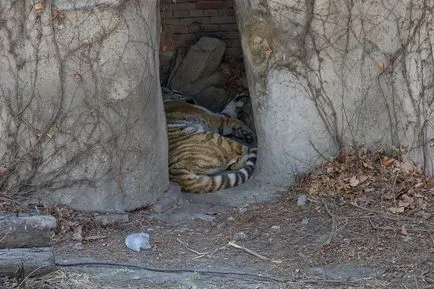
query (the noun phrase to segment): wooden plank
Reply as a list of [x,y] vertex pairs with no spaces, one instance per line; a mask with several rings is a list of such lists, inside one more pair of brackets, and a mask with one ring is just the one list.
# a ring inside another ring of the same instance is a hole
[[14,277],[19,267],[23,264],[25,276],[29,274],[32,276],[36,276],[46,274],[56,269],[53,252],[51,248],[45,247],[47,248],[20,248],[4,249],[0,249],[0,277]]
[[57,228],[57,221],[53,216],[47,215],[23,216],[0,215],[0,248],[9,248],[32,247],[42,247],[49,246],[51,239],[51,230]]

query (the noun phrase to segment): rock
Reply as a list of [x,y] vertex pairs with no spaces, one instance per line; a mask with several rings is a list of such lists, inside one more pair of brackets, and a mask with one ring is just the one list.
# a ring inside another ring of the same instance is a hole
[[306,205],[306,204],[308,201],[308,199],[306,195],[304,194],[302,194],[298,196],[297,201],[297,206],[302,206]]
[[197,213],[192,216],[191,217],[192,220],[198,219],[204,221],[212,221],[216,219],[216,217],[210,215]]
[[[432,136],[434,132],[432,126],[425,126],[423,121],[416,123],[414,119],[432,120],[432,104],[429,97],[422,97],[414,105],[408,102],[412,95],[425,96],[433,94],[430,84],[434,76],[433,69],[425,75],[425,67],[433,67],[434,61],[432,57],[421,52],[427,47],[432,47],[434,43],[428,28],[421,31],[424,40],[414,45],[403,39],[398,39],[394,36],[400,30],[393,24],[395,20],[387,17],[388,9],[382,9],[380,1],[361,1],[351,7],[353,13],[349,14],[329,2],[315,1],[315,5],[308,5],[299,10],[299,0],[279,1],[269,0],[259,1],[234,0],[236,17],[240,32],[247,78],[253,106],[259,146],[257,168],[254,179],[280,185],[288,185],[288,178],[295,180],[296,176],[308,172],[337,154],[341,146],[351,143],[364,144],[367,149],[375,151],[381,147],[391,151],[397,142],[403,147],[411,147],[415,143],[425,143],[412,151],[407,156],[419,164],[427,166],[424,171],[430,176],[434,168],[433,158],[430,146],[424,139],[426,135]],[[421,24],[430,26],[431,17],[424,16],[424,6],[418,6],[415,12],[412,1],[400,1],[393,10],[398,11],[395,19],[405,19],[408,30],[415,29]],[[399,65],[390,62],[388,55],[401,52],[404,47],[412,52],[405,55]],[[321,19],[321,11],[331,11],[333,20],[325,23]],[[333,32],[338,27],[346,27],[345,41]],[[393,83],[381,76],[386,72],[396,76]],[[410,68],[405,65],[413,60],[415,54],[419,63],[427,63],[427,66],[413,63]],[[369,53],[374,60],[367,63],[363,52]],[[318,45],[326,40],[335,40],[334,45]],[[361,16],[359,21],[350,21],[354,12]],[[370,30],[363,29],[362,24],[374,22]],[[402,90],[403,82],[416,89],[412,90]],[[304,40],[307,32],[313,37],[308,43]],[[348,31],[363,31],[356,37]],[[375,14],[362,13],[367,10],[380,12]],[[391,119],[387,113],[393,113],[396,117]],[[418,14],[417,19],[413,19],[410,15]],[[359,38],[367,40],[360,44]],[[344,47],[352,47],[350,52]]]
[[273,225],[271,228],[272,231],[277,232],[281,230],[281,227],[277,225]]
[[149,242],[149,234],[145,233],[141,232],[143,233],[133,233],[129,235],[125,238],[125,243],[128,248],[136,252],[139,252],[141,248],[142,249],[150,249],[151,247],[150,243]]
[[180,88],[181,91],[186,94],[193,95],[195,96],[200,94],[202,91],[208,87],[213,86],[221,86],[226,82],[227,78],[227,76],[223,73],[219,71],[216,72],[210,76],[203,77],[194,82],[195,83],[188,84]]
[[304,218],[301,220],[301,224],[304,225],[308,225],[309,223],[309,219],[308,218]]
[[198,105],[200,105],[212,111],[217,113],[222,111],[226,105],[230,100],[230,98],[224,89],[212,86],[206,88],[194,97]]
[[[168,188],[167,143],[165,119],[158,74],[158,50],[152,45],[158,32],[158,0],[123,2],[118,0],[102,1],[86,1],[56,1],[55,7],[64,14],[66,21],[62,27],[56,19],[52,19],[51,3],[38,14],[33,8],[34,2],[23,1],[18,10],[14,1],[7,1],[0,10],[0,19],[5,19],[6,33],[0,33],[0,39],[4,46],[0,53],[0,59],[10,59],[6,62],[2,61],[0,73],[0,104],[8,103],[12,109],[1,108],[1,120],[12,120],[8,125],[0,124],[0,166],[14,164],[13,169],[7,171],[8,178],[2,180],[2,192],[29,196],[25,202],[47,205],[63,204],[78,210],[120,212],[152,204]],[[22,118],[15,118],[17,110],[22,114]],[[100,9],[100,2],[104,2],[104,9]],[[28,11],[25,16],[20,11]]]
[[217,70],[225,50],[225,43],[221,39],[206,37],[202,37],[196,44],[191,46],[188,51],[187,54],[175,72],[169,86],[172,88],[180,90],[187,85],[194,83],[199,79],[213,75]]
[[48,215],[25,216],[21,217],[14,216],[0,215],[0,248],[32,247],[44,247],[49,245],[51,241],[51,231],[57,227],[57,221],[55,217]]
[[153,211],[156,213],[160,214],[169,211],[169,210],[177,207],[182,204],[182,200],[180,197],[182,193],[181,191],[181,187],[177,183],[170,181],[169,185],[169,189],[162,195],[152,207]]
[[73,249],[79,251],[84,250],[84,246],[83,243],[79,242],[77,244],[76,242],[73,246]]
[[95,216],[95,221],[100,224],[100,225],[105,226],[112,224],[120,224],[129,222],[129,219],[128,214],[107,214],[103,215],[99,215]]
[[236,232],[233,237],[234,242],[235,241],[238,241],[247,240],[248,238],[247,234],[245,232],[241,231],[240,232]]
[[228,217],[227,220],[227,221],[232,222],[236,219],[235,218],[231,216],[232,217]]
[[57,269],[54,262],[54,257],[53,252],[51,248],[46,247],[44,248],[22,248],[4,249],[0,249],[0,276],[14,277],[17,270],[22,263],[24,267],[25,276],[32,272],[32,277],[35,276],[46,274]]

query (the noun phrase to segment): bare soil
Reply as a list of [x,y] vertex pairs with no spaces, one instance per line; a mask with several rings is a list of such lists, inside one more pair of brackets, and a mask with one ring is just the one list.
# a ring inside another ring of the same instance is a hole
[[[77,266],[65,267],[47,276],[26,280],[28,288],[387,288],[434,288],[434,192],[431,178],[424,178],[412,168],[406,171],[403,167],[404,162],[385,163],[385,159],[351,155],[325,165],[316,172],[299,180],[295,186],[280,193],[280,197],[271,202],[255,204],[208,215],[210,220],[190,220],[180,223],[158,220],[157,215],[148,208],[129,214],[129,223],[99,226],[91,220],[93,215],[75,212],[64,208],[57,208],[56,214],[60,221],[58,234],[53,236],[54,248],[58,262],[66,261]],[[149,232],[152,249],[137,252],[130,251],[124,244],[124,239],[130,232]],[[308,203],[299,206],[296,201],[300,195],[308,196]],[[327,189],[332,189],[333,193],[326,194]],[[128,268],[125,264],[138,266]],[[340,194],[335,192],[340,185]],[[382,165],[376,168],[376,161]],[[392,192],[394,197],[387,196]]]

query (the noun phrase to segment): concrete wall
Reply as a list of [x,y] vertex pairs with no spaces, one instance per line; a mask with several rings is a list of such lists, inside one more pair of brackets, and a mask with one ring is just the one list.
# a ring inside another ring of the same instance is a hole
[[394,148],[404,148],[409,151],[407,157],[425,167],[427,173],[432,172],[434,151],[433,99],[434,91],[434,61],[432,25],[432,5],[425,1],[403,1],[386,4],[378,1],[368,1],[262,0],[243,1],[235,0],[235,9],[242,40],[245,63],[258,133],[259,153],[257,179],[282,184],[287,183],[295,174],[305,172],[315,165],[336,154],[340,146],[363,145],[373,150],[382,148],[393,154]]
[[8,196],[49,204],[64,204],[83,210],[124,211],[153,203],[168,187],[167,156],[167,140],[164,115],[159,82],[158,37],[159,9],[157,0],[138,1],[102,0],[84,1],[59,0],[49,1],[44,5],[34,6],[32,1],[0,1],[0,19],[6,20],[0,24],[0,165],[8,170],[0,179],[1,192]]

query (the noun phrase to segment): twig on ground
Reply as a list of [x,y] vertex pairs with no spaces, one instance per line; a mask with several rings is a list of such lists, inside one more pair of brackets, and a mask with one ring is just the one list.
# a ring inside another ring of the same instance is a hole
[[205,256],[208,256],[209,257],[213,255],[219,250],[225,248],[225,246],[223,246],[216,248],[213,252],[206,254],[197,256],[191,259],[195,260],[203,257]]
[[202,257],[209,254],[208,252],[199,252],[190,248],[182,241],[178,238],[176,240],[180,243],[189,251],[194,253],[196,254],[201,256],[199,257]]
[[28,278],[32,277],[34,273],[43,268],[45,267],[43,266],[41,266],[37,268],[32,271],[26,276],[25,277],[17,286],[16,288],[18,289],[21,288],[26,288],[25,283],[25,282]]
[[397,221],[398,220],[405,220],[419,222],[422,220],[420,219],[404,216],[398,215],[394,215],[383,211],[379,211],[361,206],[354,202],[350,202],[350,205],[363,210],[373,213],[381,215],[385,218]]
[[88,236],[83,238],[83,242],[84,241],[90,242],[99,240],[107,238],[107,236],[103,236],[103,235],[101,236],[98,235],[94,236]]
[[336,230],[336,219],[334,215],[332,214],[324,200],[321,200],[322,203],[325,208],[326,211],[329,216],[331,217],[332,221],[332,227],[331,232],[328,238],[325,242],[325,244],[330,244],[330,243],[332,239],[335,234]]
[[10,232],[12,230],[8,230],[0,240],[0,242],[3,242],[6,238]]
[[264,256],[254,251],[237,244],[232,241],[229,241],[227,245],[235,248],[240,249],[246,252],[247,253],[259,258],[259,259],[272,262],[272,263],[276,263],[279,264],[283,262],[280,260],[271,259],[271,258]]
[[[374,224],[370,218],[368,218],[369,223],[372,228],[372,229],[376,230],[391,231],[399,232],[400,230],[400,228],[396,228],[389,226],[378,226]],[[432,229],[411,228],[409,228],[405,227],[407,228],[404,229],[408,232],[412,232],[419,233],[421,232],[426,233],[430,233],[434,232],[434,228]]]

